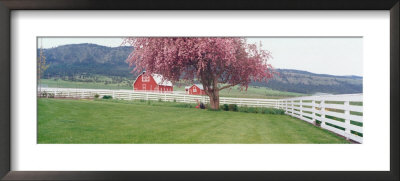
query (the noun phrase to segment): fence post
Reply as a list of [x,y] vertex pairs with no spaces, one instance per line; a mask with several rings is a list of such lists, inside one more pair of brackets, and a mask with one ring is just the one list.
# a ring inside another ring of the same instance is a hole
[[320,112],[321,118],[320,117],[321,124],[320,126],[324,128],[325,126],[325,101],[326,100],[322,99],[320,101],[320,110],[321,108]]
[[345,126],[346,124],[345,131],[345,136],[348,141],[351,134],[350,126],[350,122],[349,115],[350,117],[349,105],[349,101],[345,101],[344,104],[345,108],[344,112],[345,110]]
[[289,101],[285,100],[285,109],[287,115],[288,109],[288,102]]
[[304,100],[300,99],[299,104],[299,108],[300,116],[299,114],[300,119],[303,119],[303,103],[302,105],[303,101]]
[[164,93],[164,102],[166,102],[166,93]]
[[284,110],[286,114],[286,108],[285,106],[286,100],[283,100],[281,103],[282,110]]
[[112,97],[115,98],[115,91],[112,91]]
[[183,103],[184,101],[186,104],[186,95],[184,95]]
[[315,108],[315,99],[313,99],[312,102],[312,121],[314,125],[316,125],[316,121],[315,116],[316,118],[315,111],[316,113]]

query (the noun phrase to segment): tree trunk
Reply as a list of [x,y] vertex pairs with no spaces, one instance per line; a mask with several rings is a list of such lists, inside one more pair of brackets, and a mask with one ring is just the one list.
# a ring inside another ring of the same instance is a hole
[[218,110],[219,108],[219,92],[218,90],[214,90],[210,93],[209,97],[210,99],[210,103],[211,109]]

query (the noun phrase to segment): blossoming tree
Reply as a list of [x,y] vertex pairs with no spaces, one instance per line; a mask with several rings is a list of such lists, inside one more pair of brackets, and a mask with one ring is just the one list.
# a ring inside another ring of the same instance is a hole
[[266,62],[271,57],[269,52],[263,50],[255,44],[248,44],[244,38],[239,38],[235,37],[231,38],[201,37],[158,37],[156,38],[124,38],[124,44],[132,45],[134,49],[127,59],[130,66],[136,65],[133,72],[141,72],[144,70],[149,73],[155,73],[162,74],[164,78],[175,82],[180,80],[184,80],[192,82],[196,80],[202,83],[205,93],[210,97],[210,104],[212,109],[219,109],[219,92],[224,89],[238,85],[247,88],[251,81],[265,81],[273,76],[273,70],[271,65]]

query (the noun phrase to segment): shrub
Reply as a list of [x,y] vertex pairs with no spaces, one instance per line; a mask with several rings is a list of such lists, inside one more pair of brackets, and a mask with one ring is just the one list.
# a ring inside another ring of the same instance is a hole
[[43,97],[50,98],[54,98],[55,97],[54,93],[48,93],[45,91],[44,91],[40,93],[40,96]]
[[239,107],[238,111],[239,109],[239,112],[246,112],[247,114],[248,110],[248,107],[246,106],[241,106],[243,107]]
[[54,93],[48,93],[48,98],[54,98]]
[[47,93],[48,92],[45,91],[41,92],[41,97],[47,97]]
[[160,98],[159,97],[158,102],[162,102],[162,99]]
[[[250,107],[244,106],[238,107],[235,105],[233,106],[232,104],[232,107],[236,106],[237,111],[241,112],[250,113],[254,113],[271,114],[278,114],[283,115],[285,111],[281,109],[271,108],[264,108]],[[233,111],[236,108],[232,108]]]
[[223,104],[222,109],[222,110],[227,111],[229,111],[229,107],[228,104]]
[[229,111],[233,111],[237,112],[238,110],[238,106],[235,104],[229,104],[228,109]]
[[284,115],[285,111],[285,110],[280,109],[276,109],[277,114]]
[[174,104],[176,101],[177,103],[176,99],[173,99]]
[[96,99],[100,97],[99,94],[95,94],[94,97],[95,99],[96,97]]
[[275,111],[273,109],[269,108],[263,108],[262,111],[263,114],[275,114]]
[[206,109],[209,111],[221,111],[221,109]]
[[194,104],[184,103],[176,103],[178,104],[173,104],[174,107],[189,108],[193,108],[196,106]]
[[263,108],[262,111],[263,114],[276,114],[283,115],[285,111],[281,109],[271,108]]
[[103,99],[112,99],[113,97],[109,95],[106,95],[101,98]]
[[257,113],[257,108],[251,107],[250,107],[246,110],[248,110],[248,113]]

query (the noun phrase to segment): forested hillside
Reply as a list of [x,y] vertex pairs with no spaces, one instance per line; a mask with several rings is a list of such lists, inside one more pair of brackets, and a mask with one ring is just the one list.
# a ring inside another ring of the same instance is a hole
[[132,68],[129,67],[125,60],[133,48],[125,46],[113,48],[92,44],[73,44],[69,45],[61,46],[54,48],[43,50],[46,60],[51,66],[45,71],[45,77],[66,76],[70,76],[82,74],[91,75],[96,74],[110,76],[130,77]]

